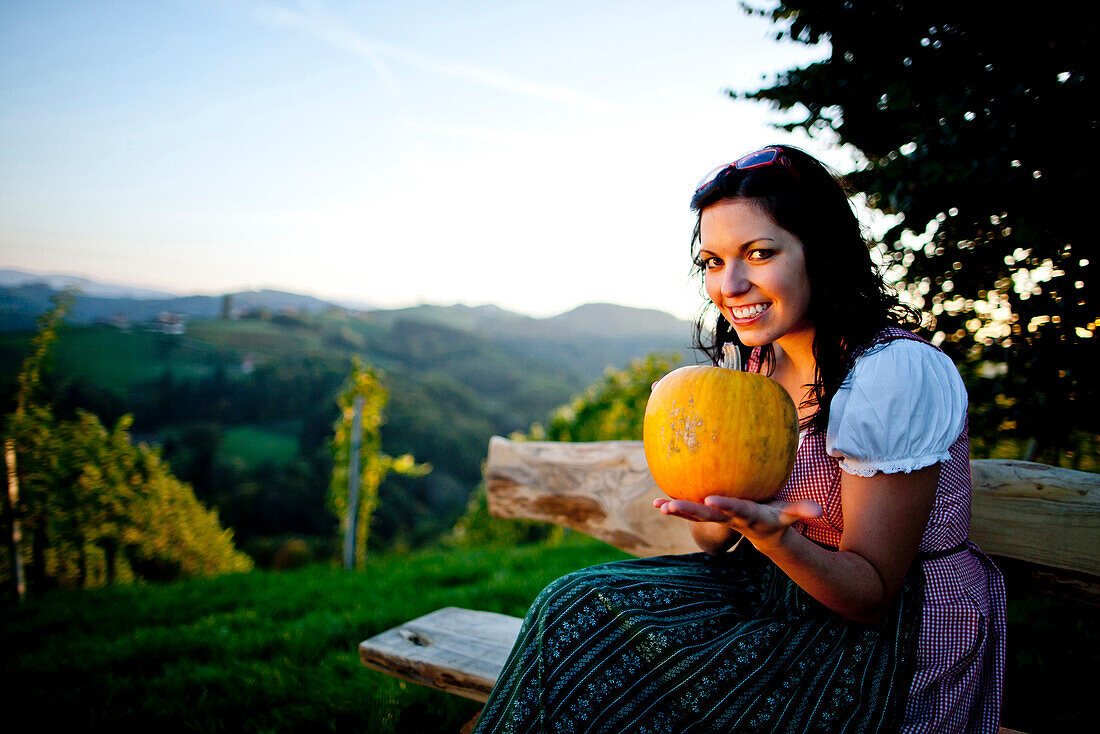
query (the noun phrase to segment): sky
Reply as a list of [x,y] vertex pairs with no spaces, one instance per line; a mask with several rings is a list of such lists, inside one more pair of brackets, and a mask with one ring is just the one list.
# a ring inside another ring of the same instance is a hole
[[691,319],[701,306],[700,289],[690,273],[690,195],[699,178],[713,167],[774,141],[799,145],[842,171],[852,169],[854,157],[826,141],[787,134],[771,126],[785,118],[764,104],[730,100],[726,89],[757,89],[778,73],[823,58],[829,49],[775,40],[776,25],[746,13],[736,0],[495,0],[135,0],[131,2],[0,0],[0,268],[67,274],[188,294],[271,288],[388,308],[419,304],[492,304],[533,316],[550,316],[592,301],[653,308]]

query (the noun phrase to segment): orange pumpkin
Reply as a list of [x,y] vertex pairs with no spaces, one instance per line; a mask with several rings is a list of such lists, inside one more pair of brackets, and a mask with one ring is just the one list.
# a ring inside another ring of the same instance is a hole
[[656,384],[647,404],[643,430],[644,451],[651,474],[659,487],[671,498],[699,502],[711,494],[762,501],[770,499],[783,487],[792,468],[798,442],[797,416],[792,399],[779,384],[764,375],[708,366],[688,366],[674,370]]

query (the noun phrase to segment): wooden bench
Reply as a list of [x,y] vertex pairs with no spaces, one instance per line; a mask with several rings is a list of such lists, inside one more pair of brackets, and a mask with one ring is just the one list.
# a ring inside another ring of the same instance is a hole
[[[586,533],[638,557],[698,551],[685,524],[653,511],[652,500],[663,496],[647,470],[641,442],[623,441],[585,443],[517,442],[494,436],[490,441],[486,474],[490,511],[495,517],[544,520]],[[1100,475],[1020,461],[972,460],[971,538],[1013,579],[1024,579],[1054,593],[1100,605]],[[453,607],[441,609],[368,639],[358,646],[363,664],[395,676],[485,702],[519,633],[521,618]]]

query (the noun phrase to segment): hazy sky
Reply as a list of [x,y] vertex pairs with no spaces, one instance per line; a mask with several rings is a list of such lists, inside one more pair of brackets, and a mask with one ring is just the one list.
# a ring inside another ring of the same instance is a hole
[[775,41],[772,23],[746,14],[736,1],[329,0],[303,1],[137,0],[130,2],[0,0],[0,267],[67,273],[188,293],[268,287],[389,307],[417,303],[491,303],[541,317],[599,300],[693,315],[700,301],[698,286],[689,280],[690,193],[701,174],[720,163],[774,140],[799,144],[844,170],[850,157],[819,142],[785,136],[766,124],[779,119],[767,106],[730,101],[723,89],[749,89],[778,72],[823,57],[828,50]]

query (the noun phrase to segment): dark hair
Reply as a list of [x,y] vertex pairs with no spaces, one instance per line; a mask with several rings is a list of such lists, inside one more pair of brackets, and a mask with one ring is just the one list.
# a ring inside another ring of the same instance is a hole
[[[871,260],[869,247],[849,199],[849,193],[840,176],[804,151],[790,146],[778,145],[787,161],[743,170],[727,168],[695,193],[690,206],[697,216],[691,244],[695,273],[705,274],[698,251],[702,210],[718,202],[728,200],[748,200],[777,225],[797,237],[804,247],[806,267],[811,288],[808,315],[815,328],[813,351],[816,364],[815,377],[804,405],[819,408],[800,427],[823,433],[827,429],[829,402],[853,367],[855,360],[871,346],[883,329],[891,325],[914,331],[920,324],[920,312],[900,302]],[[704,322],[713,304],[706,304],[695,325],[695,344],[717,366],[726,344],[736,344],[746,362],[751,350],[743,346],[727,320],[719,312],[713,333],[707,338]],[[771,344],[762,347],[763,370],[770,373],[776,361]]]

